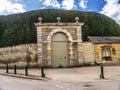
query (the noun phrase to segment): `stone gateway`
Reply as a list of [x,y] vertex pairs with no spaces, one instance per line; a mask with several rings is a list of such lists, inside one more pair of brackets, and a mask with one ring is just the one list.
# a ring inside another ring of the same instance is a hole
[[55,67],[69,67],[71,66],[83,64],[83,57],[82,40],[82,36],[81,31],[83,24],[78,22],[79,18],[77,17],[75,18],[76,22],[74,23],[61,23],[60,20],[61,18],[59,17],[57,18],[58,22],[54,23],[41,23],[42,19],[40,16],[39,21],[39,23],[35,23],[35,25],[37,29],[37,37],[38,55],[38,63],[39,65],[43,65]]

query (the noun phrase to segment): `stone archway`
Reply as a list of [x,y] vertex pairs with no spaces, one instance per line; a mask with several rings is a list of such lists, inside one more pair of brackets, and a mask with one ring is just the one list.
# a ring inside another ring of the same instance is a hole
[[52,47],[51,49],[52,45],[52,41],[51,43],[52,36],[56,33],[60,33],[59,32],[63,33],[68,37],[68,41],[69,47],[68,46],[69,50],[68,49],[69,53],[69,57],[70,61],[69,64],[70,66],[73,62],[73,45],[72,41],[73,41],[71,34],[65,29],[57,28],[59,29],[53,29],[49,34],[47,40],[48,44],[47,42],[47,50],[48,54],[47,52],[48,56],[47,54],[48,58],[47,56],[48,62],[49,63],[47,64],[52,65],[52,57],[51,59],[52,51]]

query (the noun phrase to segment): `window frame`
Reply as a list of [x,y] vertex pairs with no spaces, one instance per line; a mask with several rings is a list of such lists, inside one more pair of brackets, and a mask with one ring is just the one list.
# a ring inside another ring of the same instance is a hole
[[111,57],[111,51],[110,47],[104,47],[106,48],[102,48],[102,57]]

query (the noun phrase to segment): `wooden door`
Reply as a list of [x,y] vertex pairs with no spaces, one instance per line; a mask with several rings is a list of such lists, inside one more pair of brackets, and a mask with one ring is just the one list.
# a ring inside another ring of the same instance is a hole
[[52,40],[52,66],[55,67],[68,67],[69,63],[68,48],[68,40],[67,36],[63,33],[57,33],[53,35]]

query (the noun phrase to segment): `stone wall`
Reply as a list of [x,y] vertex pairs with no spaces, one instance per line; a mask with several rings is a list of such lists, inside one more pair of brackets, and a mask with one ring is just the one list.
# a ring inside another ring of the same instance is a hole
[[7,63],[8,64],[9,64],[10,67],[13,67],[14,63],[15,64],[19,67],[23,68],[25,65],[26,64],[27,64],[31,67],[36,66],[37,60],[37,45],[35,44],[29,44],[25,45],[21,45],[15,46],[10,47],[0,48],[0,67],[5,67]]
[[83,49],[83,54],[84,64],[94,64],[95,60],[95,56],[94,47],[93,43],[89,42],[84,42],[82,43]]
[[[37,65],[37,44],[30,44],[26,45],[20,45],[11,47],[1,48],[0,49],[0,67],[5,67],[8,63],[10,67],[14,67],[13,66],[15,63],[18,67],[22,68],[28,63],[30,67],[36,67]],[[95,62],[97,63],[101,63],[102,58],[101,57],[102,53],[101,55],[101,46],[108,45],[110,45],[115,48],[116,54],[112,54],[112,50],[111,52],[112,62],[108,61],[104,61],[103,63],[111,65],[114,64],[120,64],[120,43],[106,44],[94,44],[90,42],[84,42],[82,43],[83,53],[83,61],[85,65],[89,65],[92,64],[92,66]],[[77,43],[73,43],[73,61],[74,65],[77,65],[79,63],[77,57],[78,57],[77,50]],[[46,52],[47,48],[46,49],[47,45],[47,44],[43,43],[45,44],[42,44],[44,49],[43,48],[43,53]],[[44,61],[44,63],[48,63],[47,58],[47,57],[43,55]]]

